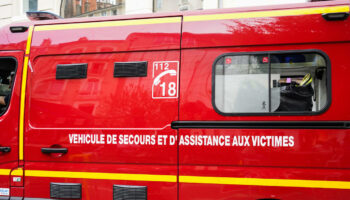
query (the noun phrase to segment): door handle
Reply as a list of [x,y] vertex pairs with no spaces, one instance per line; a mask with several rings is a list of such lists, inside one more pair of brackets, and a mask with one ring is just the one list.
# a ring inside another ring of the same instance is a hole
[[326,13],[322,14],[322,16],[325,20],[330,21],[339,21],[346,20],[348,18],[349,14],[348,12],[339,12],[337,13]]
[[7,153],[9,153],[11,150],[11,148],[9,147],[0,147],[0,152]]
[[58,153],[62,153],[64,154],[68,152],[68,149],[66,148],[41,148],[41,152],[45,154]]

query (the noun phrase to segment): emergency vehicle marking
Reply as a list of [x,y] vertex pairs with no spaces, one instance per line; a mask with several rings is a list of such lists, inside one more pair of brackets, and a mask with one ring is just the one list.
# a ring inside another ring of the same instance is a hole
[[32,129],[43,130],[162,130],[166,128],[171,126],[172,125],[168,124],[163,127],[159,128],[129,128],[131,127],[125,128],[47,128],[35,127],[30,124],[29,123],[29,127]]
[[[26,170],[26,176],[31,177],[39,177],[92,179],[115,180],[138,181],[145,181],[168,182],[175,183],[179,180],[179,183],[202,184],[235,185],[262,186],[289,187],[336,189],[350,189],[350,182],[346,181],[311,180],[289,179],[243,178],[245,177],[220,177],[198,176],[157,175],[153,174],[127,174],[111,173],[89,172],[51,171],[39,170]],[[349,12],[349,6],[337,6],[335,7],[309,8],[303,9],[291,9],[261,12],[245,12],[229,14],[202,15],[194,16],[184,16],[184,22],[217,20],[228,19],[235,19],[273,17],[292,16],[344,12]],[[35,31],[63,30],[67,29],[96,28],[114,26],[125,26],[168,23],[181,23],[181,17],[171,17],[167,18],[141,19],[109,22],[102,22],[50,25],[40,25],[35,27]],[[19,129],[19,160],[23,160],[24,115],[25,107],[26,86],[28,67],[31,69],[29,58],[33,30],[33,26],[29,26],[27,44],[25,51],[21,88],[20,108]],[[253,137],[257,137],[256,141],[271,140],[267,137],[287,137],[286,142],[288,147],[294,146],[294,136],[232,136],[217,136],[216,143],[213,143],[215,135],[213,136],[208,136],[202,146],[208,146],[212,145],[221,146],[253,146]],[[36,128],[34,129],[53,130],[63,130],[67,129],[74,130],[161,130],[171,125],[167,125],[162,128]],[[205,135],[180,135],[179,145],[200,146],[198,142],[199,137],[205,137]],[[0,175],[23,175],[23,169],[18,169],[12,170],[10,169],[0,169]],[[0,188],[0,195],[9,195],[9,188]],[[171,135],[155,135],[156,138],[163,138],[165,142],[168,136],[170,142]],[[125,142],[125,135],[130,138],[130,134],[122,134]],[[260,141],[260,146],[268,146],[268,141],[263,145]],[[177,79],[176,89],[178,87],[178,73],[176,73]],[[275,142],[270,142],[269,144],[275,144]],[[178,91],[176,91],[176,96],[178,95]],[[210,143],[208,137],[212,141]],[[157,145],[162,145],[158,142]]]
[[152,89],[152,98],[155,99],[165,99],[178,98],[178,89],[179,73],[178,75],[179,67],[179,61],[155,61],[157,62],[153,62],[153,72],[152,76],[153,80]]
[[206,146],[229,147],[294,147],[295,143],[294,136],[258,136],[244,135],[240,136],[220,135],[181,135],[178,143],[177,140],[178,136],[174,135],[167,135],[145,134],[81,134],[73,133],[68,136],[70,144],[99,144],[106,145],[104,144],[123,145],[155,145],[162,146],[167,145],[172,146],[176,145],[185,146]]
[[73,178],[92,179],[115,180],[141,181],[167,182],[177,182],[177,176],[175,175],[164,175],[142,174],[132,174],[116,173],[112,173],[90,172],[83,172],[61,171],[54,171],[32,170],[26,170],[25,172],[25,176],[34,177],[42,177],[65,178]]
[[[296,16],[303,15],[322,14],[326,13],[349,12],[349,6],[334,6],[332,7],[304,8],[298,9],[289,9],[270,11],[243,12],[238,13],[222,14],[201,15],[191,16],[183,16],[183,22],[203,21],[233,19],[256,18],[271,17]],[[124,20],[101,22],[88,22],[69,24],[42,25],[35,26],[35,31],[41,31],[62,30],[73,29],[96,28],[106,27],[121,26],[144,25],[151,24],[174,23],[181,23],[181,17],[167,17],[163,18],[143,19]]]
[[21,177],[13,177],[13,182],[21,182]]
[[31,43],[33,31],[33,26],[30,26],[28,30],[28,36],[27,40],[26,47],[25,55],[28,56],[29,56],[30,52]]
[[349,6],[335,6],[331,7],[324,7],[312,8],[292,9],[288,9],[271,11],[267,11],[245,12],[238,13],[220,14],[216,14],[189,16],[184,16],[183,22],[206,21],[216,20],[235,19],[253,18],[274,17],[278,17],[293,16],[306,15],[319,14],[330,13],[345,12],[349,12]]
[[350,182],[344,181],[334,181],[312,180],[286,179],[276,179],[254,178],[246,178],[224,177],[215,177],[193,176],[179,176],[179,183],[192,183],[213,184],[236,185],[260,186],[288,187],[314,188],[335,189],[350,189]]
[[11,174],[11,175],[16,176],[23,176],[24,172],[23,174],[23,168],[18,168],[14,170],[13,170]]
[[9,196],[9,188],[0,188],[0,196]]
[[87,22],[81,23],[67,24],[45,25],[40,25],[35,27],[35,31],[48,31],[57,30],[74,29],[95,28],[109,27],[126,26],[144,25],[151,24],[175,23],[181,23],[181,17],[167,17],[163,18],[158,18],[144,19],[122,20],[115,21],[95,22]]
[[[256,178],[221,177],[197,176],[179,176],[179,182],[182,183],[213,184],[226,185],[235,185],[258,186],[290,187],[307,188],[339,189],[350,189],[350,182],[346,181],[313,180],[291,179],[278,179]],[[177,181],[177,175],[166,175],[144,174],[132,174],[112,173],[90,172],[57,171],[35,170],[26,170],[25,176],[30,177],[41,177],[45,178],[49,177],[54,178],[71,178],[88,179],[111,180],[141,181],[164,182],[173,182],[173,183]]]
[[10,169],[0,169],[0,175],[9,175],[11,171]]
[[29,59],[30,49],[32,38],[33,30],[33,26],[30,26],[28,30],[28,35],[26,47],[24,62],[23,66],[22,79],[21,89],[20,106],[20,110],[19,129],[19,160],[23,160],[24,154],[23,149],[24,151],[24,121],[25,103],[26,89],[27,77],[28,65]]

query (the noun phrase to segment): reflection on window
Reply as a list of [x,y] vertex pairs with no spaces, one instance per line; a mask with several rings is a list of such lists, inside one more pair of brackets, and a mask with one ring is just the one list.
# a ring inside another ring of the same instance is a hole
[[31,11],[37,11],[38,9],[38,0],[23,0],[23,6],[24,12]]
[[97,16],[116,15],[118,11],[116,11],[122,9],[124,0],[62,0],[62,6],[61,15],[65,18],[78,17]]
[[240,55],[230,55],[222,57],[215,65],[215,94],[214,103],[217,109],[222,113],[230,114],[239,113],[276,113],[280,112],[289,113],[297,112],[301,113],[310,112],[318,112],[325,108],[327,103],[327,68],[325,58],[319,54],[315,53],[279,53],[277,54],[272,53],[268,54]]
[[16,74],[16,60],[12,58],[0,58],[0,115],[4,114],[6,111],[11,101],[11,96]]
[[195,10],[199,10],[203,9],[203,0],[153,0],[153,12],[169,12],[180,11]]

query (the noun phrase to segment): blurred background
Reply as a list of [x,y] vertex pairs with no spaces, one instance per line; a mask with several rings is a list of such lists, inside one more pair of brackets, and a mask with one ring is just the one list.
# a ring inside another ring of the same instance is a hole
[[137,14],[159,12],[184,11],[195,10],[225,8],[240,7],[266,5],[270,5],[294,3],[302,3],[312,1],[321,1],[319,0],[0,0],[0,26],[16,21],[21,21],[27,18],[25,13],[29,11],[44,11],[53,13],[64,18],[81,17],[106,16],[132,14]]

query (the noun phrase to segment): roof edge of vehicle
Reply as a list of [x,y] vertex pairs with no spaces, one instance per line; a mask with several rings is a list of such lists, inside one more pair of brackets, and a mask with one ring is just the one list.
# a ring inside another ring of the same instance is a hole
[[138,19],[153,18],[176,17],[202,15],[219,14],[230,13],[249,12],[271,10],[294,9],[303,8],[322,7],[327,6],[331,6],[350,5],[350,0],[338,0],[334,1],[330,1],[310,2],[303,3],[287,4],[268,6],[245,7],[235,8],[214,9],[202,10],[179,12],[169,12],[159,13],[143,14],[127,15],[123,15],[103,17],[91,17],[73,18],[63,19],[31,21],[14,22],[1,28],[7,28],[11,26],[30,26],[32,25],[37,26],[44,25],[61,24],[80,23],[84,23],[106,21],[125,20]]

